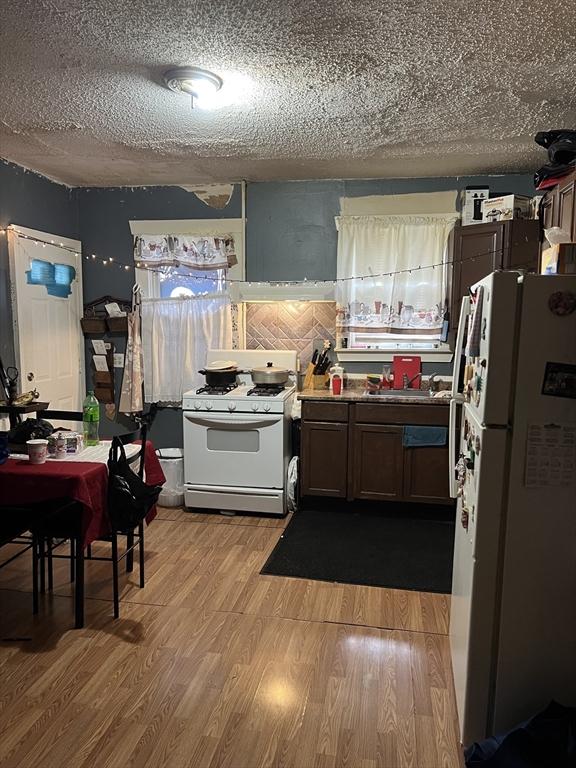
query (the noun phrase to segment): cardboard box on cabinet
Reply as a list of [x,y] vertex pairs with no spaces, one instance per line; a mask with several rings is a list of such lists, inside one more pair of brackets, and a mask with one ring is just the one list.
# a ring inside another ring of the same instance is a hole
[[482,202],[489,197],[489,187],[467,187],[464,191],[462,210],[462,225],[464,226],[482,223]]
[[494,222],[515,219],[528,219],[532,218],[532,198],[527,196],[511,195],[490,198],[482,201],[482,213],[484,222]]

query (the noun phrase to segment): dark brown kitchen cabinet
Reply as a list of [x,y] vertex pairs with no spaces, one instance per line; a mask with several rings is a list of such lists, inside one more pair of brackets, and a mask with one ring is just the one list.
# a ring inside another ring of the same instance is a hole
[[[570,235],[571,242],[576,242],[576,170],[560,180],[556,186],[546,191],[542,198],[540,205],[540,220],[543,230],[558,226]],[[541,244],[542,249],[548,248],[549,244],[545,239],[542,231]]]
[[300,463],[301,471],[300,486],[301,494],[355,499],[416,501],[431,503],[450,503],[448,484],[448,446],[407,448],[403,447],[403,427],[410,424],[448,426],[448,408],[436,405],[371,402],[304,401],[302,405],[302,434]]
[[544,195],[540,204],[540,217],[543,229],[548,229],[558,225],[558,190],[555,188]]
[[301,494],[306,495],[313,495],[346,498],[348,483],[348,423],[311,421],[303,420],[301,436]]
[[443,446],[423,446],[404,449],[404,496],[416,501],[427,502],[440,502],[445,503],[449,496],[449,485],[448,481],[449,465],[449,457],[448,450]]
[[355,424],[353,428],[352,446],[353,454],[352,460],[353,464],[352,470],[353,480],[352,496],[357,499],[396,500],[403,496],[403,461],[402,428],[397,426],[383,426],[379,424]]
[[558,185],[557,190],[557,204],[558,210],[557,225],[563,230],[569,233],[573,242],[576,236],[575,205],[575,185],[576,181],[573,177],[569,180],[565,180]]
[[471,286],[493,271],[520,268],[529,271],[537,271],[539,256],[539,236],[540,226],[537,220],[514,219],[506,221],[455,227],[454,236],[452,281],[451,322],[452,329],[458,325],[461,300]]

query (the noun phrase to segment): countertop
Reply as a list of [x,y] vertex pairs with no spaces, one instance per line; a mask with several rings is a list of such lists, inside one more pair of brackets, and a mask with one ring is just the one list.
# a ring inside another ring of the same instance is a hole
[[414,397],[389,395],[383,396],[365,394],[361,389],[344,389],[341,395],[333,395],[328,389],[324,390],[305,390],[297,393],[297,399],[304,401],[323,401],[346,402],[372,402],[382,404],[398,404],[448,406],[451,398],[435,398],[433,397],[425,398],[421,396]]

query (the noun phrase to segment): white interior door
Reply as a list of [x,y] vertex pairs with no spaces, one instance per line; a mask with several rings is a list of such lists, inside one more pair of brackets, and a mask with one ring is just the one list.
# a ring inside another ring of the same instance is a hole
[[[16,364],[20,372],[19,386],[23,392],[36,387],[42,401],[48,401],[52,409],[77,410],[81,408],[85,385],[84,356],[84,345],[80,322],[82,315],[82,267],[81,242],[21,227],[17,230],[38,240],[25,239],[9,229],[10,275]],[[53,295],[66,293],[66,269],[57,268],[57,285],[31,284],[29,274],[32,267],[38,268],[40,260],[52,265],[63,265],[74,268],[75,273],[70,285],[70,295]],[[67,246],[52,245],[50,241]],[[35,375],[29,382],[29,374]]]

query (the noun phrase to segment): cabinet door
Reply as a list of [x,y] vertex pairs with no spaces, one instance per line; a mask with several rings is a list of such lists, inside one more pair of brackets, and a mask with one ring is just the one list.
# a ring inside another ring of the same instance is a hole
[[353,497],[360,499],[373,499],[380,500],[401,498],[403,492],[402,427],[367,424],[355,424],[352,445],[353,454],[351,462],[353,477]]
[[414,501],[429,502],[450,503],[448,478],[449,466],[449,454],[446,446],[424,446],[404,449],[404,494],[406,498]]
[[347,487],[348,443],[348,424],[307,421],[303,421],[301,437],[301,494],[336,497],[346,497]]
[[502,262],[503,236],[503,227],[501,221],[493,224],[480,224],[457,228],[455,236],[454,258],[452,284],[451,325],[455,327],[459,319],[461,299],[467,292],[470,286],[500,267]]
[[531,271],[537,271],[539,258],[540,244],[540,225],[538,220],[515,219],[504,222],[504,243],[502,269],[509,269],[520,268]]
[[540,207],[540,219],[544,229],[548,229],[554,226],[557,226],[558,208],[558,200],[557,189],[553,189],[545,194]]
[[575,181],[573,180],[568,183],[563,185],[559,183],[558,190],[558,226],[570,234],[572,241],[576,233],[575,210]]

